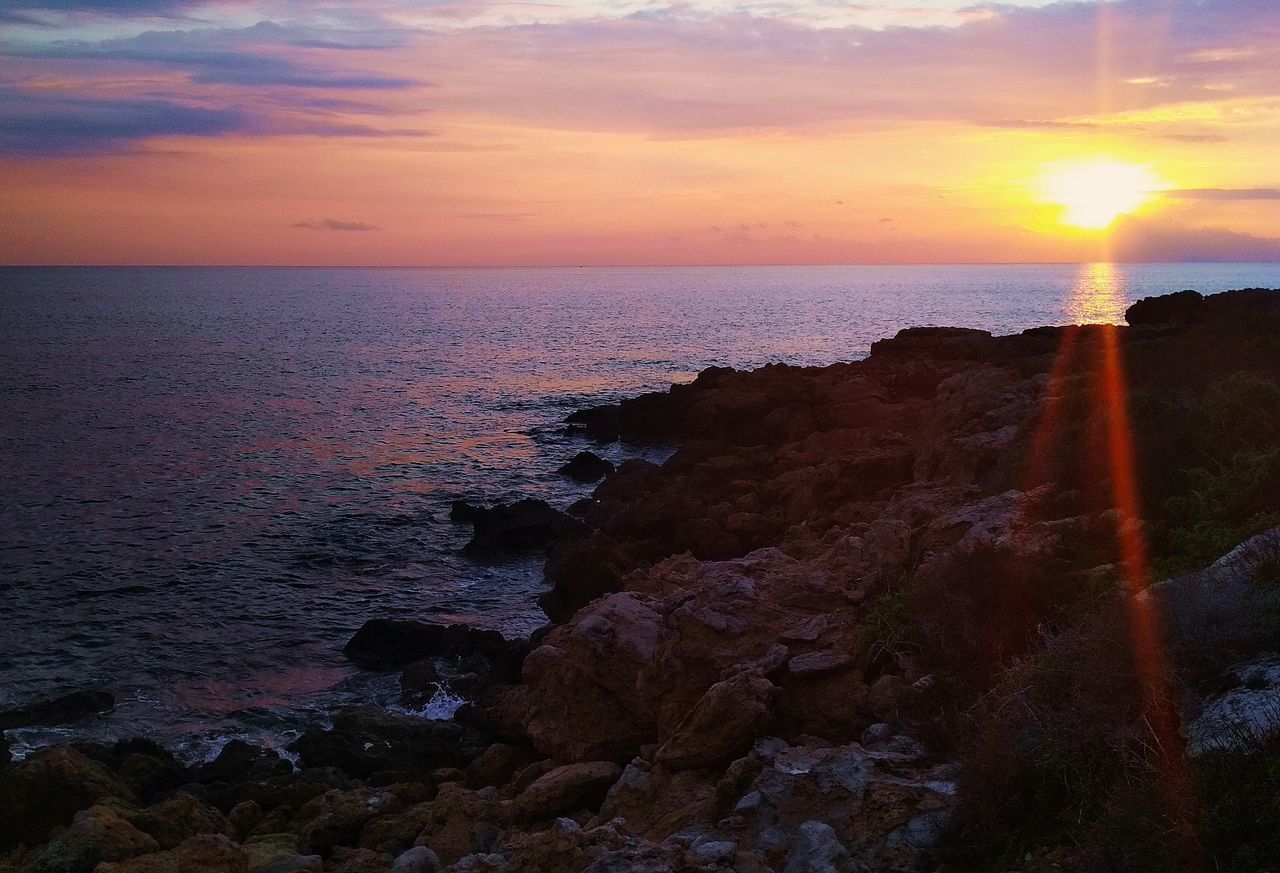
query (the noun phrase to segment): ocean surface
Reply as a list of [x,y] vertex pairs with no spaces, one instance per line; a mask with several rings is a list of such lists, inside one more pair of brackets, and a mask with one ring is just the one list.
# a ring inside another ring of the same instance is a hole
[[[586,443],[564,435],[561,420],[574,409],[689,380],[709,364],[748,368],[775,361],[814,366],[864,356],[873,341],[911,325],[963,325],[1007,333],[1042,324],[1119,321],[1129,301],[1189,287],[1206,292],[1280,284],[1280,265],[1095,265],[884,267],[426,269],[0,268],[0,710],[79,688],[105,688],[118,696],[115,712],[69,729],[10,732],[21,746],[79,737],[154,736],[192,756],[206,755],[230,735],[283,744],[309,720],[349,701],[393,702],[396,678],[354,670],[338,650],[364,619],[391,616],[469,622],[522,634],[543,623],[534,601],[542,586],[540,555],[479,564],[459,554],[471,531],[447,520],[451,500],[503,501],[533,495],[563,506],[589,492],[553,471]],[[664,457],[662,448],[594,447],[608,457]]]

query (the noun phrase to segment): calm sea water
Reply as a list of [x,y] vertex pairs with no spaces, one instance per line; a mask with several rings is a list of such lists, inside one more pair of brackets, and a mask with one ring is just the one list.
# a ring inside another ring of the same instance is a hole
[[[493,269],[0,269],[0,709],[85,686],[116,692],[117,710],[76,730],[97,739],[146,732],[198,753],[229,734],[280,739],[316,713],[351,700],[390,700],[395,680],[355,672],[337,651],[362,621],[379,615],[467,621],[519,633],[539,625],[540,559],[530,556],[482,566],[458,554],[470,532],[447,521],[449,503],[458,496],[495,502],[533,494],[563,506],[587,492],[553,473],[581,444],[563,436],[560,421],[572,409],[687,380],[708,365],[821,364],[863,356],[872,341],[910,325],[947,324],[1010,332],[1039,324],[1119,320],[1128,301],[1190,287],[1207,292],[1250,286],[1280,286],[1280,265],[1189,265],[1061,266]],[[28,730],[20,740],[46,743],[62,733]],[[608,447],[614,459],[642,454],[640,448]]]

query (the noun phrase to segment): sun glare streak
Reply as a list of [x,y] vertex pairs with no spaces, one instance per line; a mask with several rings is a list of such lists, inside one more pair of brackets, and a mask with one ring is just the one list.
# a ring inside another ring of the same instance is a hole
[[[1114,264],[1097,262],[1081,269],[1066,310],[1078,321],[1111,323],[1064,327],[1049,371],[1044,400],[1031,438],[1024,478],[1025,487],[1032,488],[1053,480],[1061,471],[1055,466],[1062,462],[1085,465],[1083,472],[1097,480],[1110,482],[1111,504],[1115,509],[1115,529],[1134,664],[1143,690],[1142,708],[1155,747],[1151,750],[1160,764],[1160,798],[1173,825],[1170,835],[1178,849],[1180,871],[1200,870],[1190,780],[1183,755],[1184,744],[1167,654],[1163,644],[1156,601],[1144,593],[1152,581],[1152,569],[1144,530],[1134,440],[1130,424],[1128,390],[1121,340],[1123,328],[1116,324],[1124,310],[1124,282]],[[1067,427],[1066,388],[1079,375],[1090,387],[1092,412],[1102,426],[1099,453],[1063,454]]]
[[1044,201],[1062,207],[1060,220],[1063,224],[1086,230],[1101,230],[1107,228],[1119,217],[1133,212],[1152,200],[1161,186],[1160,180],[1149,166],[1102,159],[1086,162],[1053,164],[1046,168],[1040,180],[1040,194]]

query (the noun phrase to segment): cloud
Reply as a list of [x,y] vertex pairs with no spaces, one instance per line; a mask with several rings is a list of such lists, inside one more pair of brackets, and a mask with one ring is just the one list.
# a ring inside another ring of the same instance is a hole
[[[305,32],[266,21],[245,29],[205,28],[190,30],[150,31],[131,37],[96,41],[66,40],[9,49],[9,55],[52,62],[91,62],[140,64],[187,72],[195,84],[224,84],[253,87],[276,86],[310,89],[403,90],[431,84],[417,79],[371,72],[324,68],[282,55],[278,50],[280,46],[314,46],[317,41]],[[331,41],[326,48],[386,47],[384,39],[367,45]]]
[[108,154],[132,151],[140,142],[163,137],[215,137],[233,134],[250,135],[294,135],[373,138],[429,135],[430,131],[403,128],[381,129],[302,111],[268,114],[248,107],[231,105],[183,103],[169,99],[146,97],[122,101],[30,92],[0,85],[0,153],[33,156],[60,156]]
[[1261,201],[1280,200],[1280,188],[1196,188],[1165,191],[1166,196],[1181,199],[1216,201]]
[[72,12],[119,16],[167,16],[186,9],[200,5],[199,0],[0,0],[0,13],[9,11],[20,12]]
[[244,130],[252,126],[251,120],[241,110],[191,106],[163,100],[95,100],[70,97],[33,97],[20,92],[0,90],[0,113],[6,120],[0,127],[0,152],[12,154],[47,155],[92,154],[124,150],[139,140],[165,136],[217,136]]
[[1280,262],[1280,239],[1262,237],[1218,227],[1195,228],[1163,225],[1151,220],[1132,219],[1117,225],[1112,237],[1113,257],[1117,260],[1131,262],[1165,262],[1178,263],[1201,262]]
[[378,226],[366,222],[331,219],[319,221],[301,221],[293,223],[289,226],[296,229],[335,231],[348,231],[363,232],[379,230]]

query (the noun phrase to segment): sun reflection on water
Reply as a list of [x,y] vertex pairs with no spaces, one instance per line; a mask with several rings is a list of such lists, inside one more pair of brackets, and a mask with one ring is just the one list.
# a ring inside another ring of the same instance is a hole
[[1082,265],[1073,283],[1071,294],[1066,306],[1066,312],[1071,322],[1078,324],[1111,324],[1122,323],[1128,303],[1126,282],[1120,270],[1113,263],[1099,262]]

